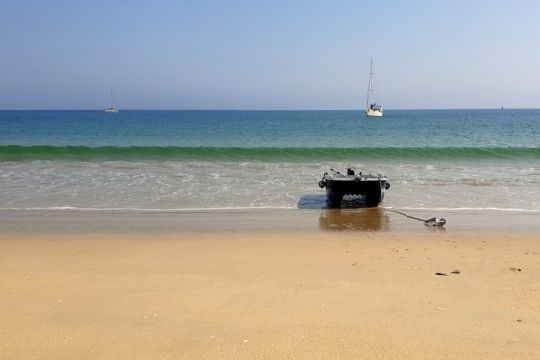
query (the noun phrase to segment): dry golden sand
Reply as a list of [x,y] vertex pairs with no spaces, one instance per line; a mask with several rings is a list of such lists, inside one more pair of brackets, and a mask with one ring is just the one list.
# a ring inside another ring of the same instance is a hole
[[[540,359],[540,237],[536,235],[513,235],[358,233],[328,233],[310,234],[48,235],[0,235],[0,358],[5,359]],[[449,276],[434,275],[438,271]]]

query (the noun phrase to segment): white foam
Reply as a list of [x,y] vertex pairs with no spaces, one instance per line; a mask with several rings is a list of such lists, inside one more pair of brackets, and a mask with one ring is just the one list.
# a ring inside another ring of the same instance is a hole
[[122,162],[84,163],[70,162],[22,163],[0,165],[0,205],[6,210],[95,211],[131,211],[164,212],[201,211],[226,211],[260,209],[294,209],[301,206],[302,199],[307,196],[324,195],[317,185],[323,173],[331,167],[342,171],[348,166],[360,171],[388,174],[392,185],[385,197],[385,204],[399,209],[455,211],[498,211],[540,213],[540,162],[538,167],[516,165],[513,169],[505,165],[449,166],[431,163],[428,170],[424,164],[358,163],[327,164],[251,163],[182,163],[166,162],[130,163]]
[[272,210],[297,209],[293,206],[249,206],[247,207],[223,207],[201,208],[89,208],[67,207],[40,207],[18,208],[1,208],[0,211],[86,211],[107,212],[122,211],[145,212],[187,212],[218,211],[251,210]]

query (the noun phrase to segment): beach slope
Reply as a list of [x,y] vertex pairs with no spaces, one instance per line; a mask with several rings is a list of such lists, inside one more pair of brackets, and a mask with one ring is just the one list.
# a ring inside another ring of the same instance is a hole
[[98,234],[54,235],[0,234],[0,358],[9,359],[331,359],[540,359],[540,242],[537,235],[446,234],[437,232],[418,234],[379,233],[323,233],[308,234],[249,234]]

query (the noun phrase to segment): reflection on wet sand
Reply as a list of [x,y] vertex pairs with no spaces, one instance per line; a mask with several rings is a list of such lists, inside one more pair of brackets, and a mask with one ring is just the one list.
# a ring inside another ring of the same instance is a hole
[[319,225],[322,230],[343,231],[349,230],[372,231],[380,231],[389,230],[389,218],[382,207],[375,208],[340,209],[329,209],[321,211],[319,219]]

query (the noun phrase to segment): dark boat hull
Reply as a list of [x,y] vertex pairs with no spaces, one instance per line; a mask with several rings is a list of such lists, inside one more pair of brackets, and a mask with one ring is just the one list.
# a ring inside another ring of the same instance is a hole
[[363,196],[367,207],[377,207],[384,198],[385,190],[389,188],[389,180],[385,177],[370,175],[346,175],[341,175],[339,176],[325,177],[320,183],[326,187],[327,201],[329,206],[339,208],[342,200],[345,195],[352,195]]

